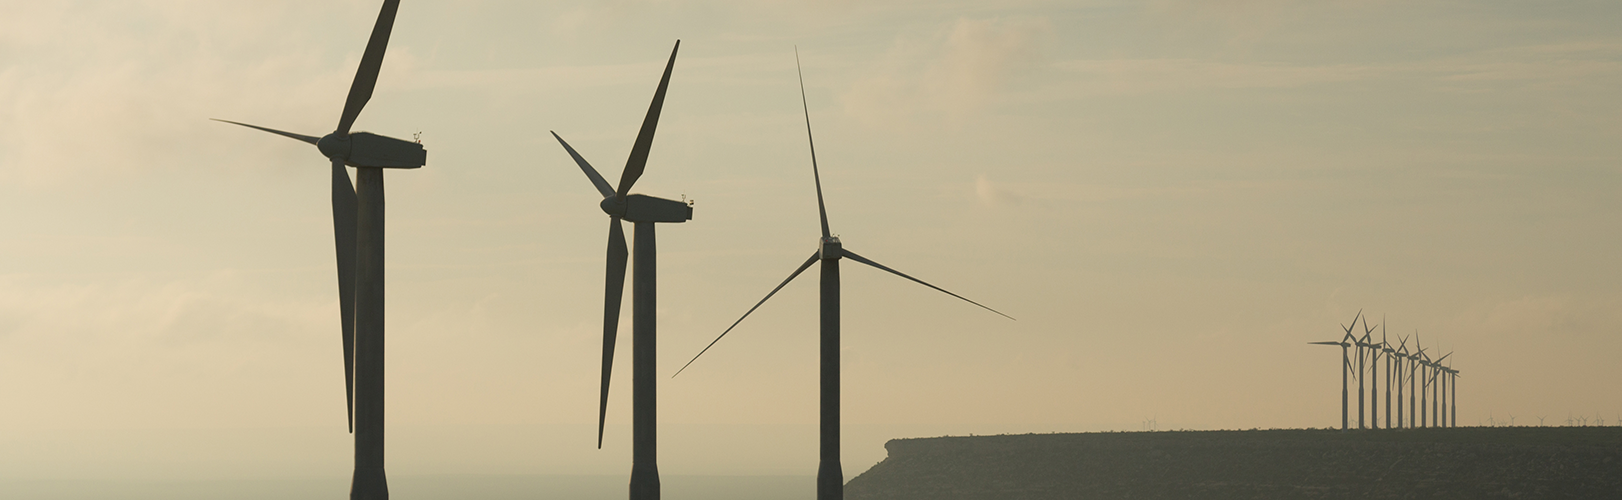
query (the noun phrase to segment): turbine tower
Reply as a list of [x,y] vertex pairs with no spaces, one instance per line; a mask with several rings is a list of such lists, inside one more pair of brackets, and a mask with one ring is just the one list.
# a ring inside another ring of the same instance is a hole
[[1429,409],[1427,398],[1431,396],[1430,389],[1430,357],[1421,349],[1419,354],[1420,358],[1419,364],[1420,386],[1420,409],[1419,427],[1426,427],[1430,426]]
[[1328,341],[1307,343],[1313,345],[1333,345],[1343,347],[1343,379],[1342,402],[1342,431],[1347,430],[1349,422],[1348,403],[1348,389],[1349,385],[1348,374],[1352,368],[1348,350],[1353,344],[1347,340],[1355,340],[1351,333],[1361,315],[1360,309],[1350,326],[1341,325],[1345,333],[1342,340],[1338,342]]
[[1445,407],[1442,402],[1446,395],[1445,391],[1445,387],[1440,384],[1444,380],[1440,376],[1442,367],[1440,363],[1452,354],[1450,352],[1430,363],[1430,367],[1429,376],[1431,380],[1432,392],[1431,412],[1432,424],[1433,427],[1441,427],[1445,426],[1446,416],[1442,411]]
[[[1364,428],[1363,423],[1363,374],[1365,369],[1374,380],[1369,381],[1370,401],[1369,415],[1370,423],[1369,428],[1378,428],[1378,421],[1376,417],[1378,406],[1377,402],[1378,392],[1377,385],[1379,380],[1374,366],[1378,363],[1379,355],[1377,345],[1371,342],[1371,333],[1374,328],[1368,325],[1364,319],[1365,335],[1358,341],[1360,362],[1359,371],[1360,392],[1359,397],[1359,420],[1360,428]],[[1362,355],[1365,350],[1369,352],[1367,356]]]
[[1408,355],[1409,364],[1408,368],[1409,396],[1409,428],[1418,428],[1423,426],[1423,422],[1419,417],[1420,405],[1415,403],[1419,393],[1418,383],[1420,379],[1420,369],[1425,349],[1419,346],[1419,334],[1417,330],[1414,336],[1416,343],[1415,351]]
[[[1403,387],[1410,380],[1411,374],[1405,375],[1411,371],[1405,369],[1409,356],[1406,346],[1407,337],[1401,337],[1399,347],[1394,351],[1396,376],[1395,383],[1397,393],[1396,400],[1397,404],[1396,419],[1397,428],[1404,428],[1404,406]],[[1406,421],[1411,424],[1411,418]]]
[[1451,426],[1456,426],[1457,415],[1456,402],[1457,391],[1456,386],[1457,379],[1460,371],[1452,369],[1449,365],[1447,372],[1451,380],[1450,379],[1449,385],[1453,388],[1450,405],[1451,409]]
[[644,171],[679,47],[679,39],[675,45],[616,188],[612,188],[588,162],[557,134],[552,133],[603,197],[598,206],[610,217],[606,264],[602,365],[600,392],[598,445],[601,449],[628,253],[621,221],[634,222],[634,273],[632,277],[633,389],[633,464],[630,482],[630,498],[634,500],[657,500],[661,494],[657,467],[656,372],[656,256],[655,223],[681,223],[691,219],[693,206],[686,202],[628,193]]
[[[372,96],[398,8],[398,0],[385,0],[363,55],[335,132],[319,138],[226,120],[217,120],[277,134],[314,145],[331,162],[333,215],[346,381],[347,418],[355,441],[355,468],[352,480],[351,500],[386,500],[388,496],[384,466],[384,202],[383,168],[419,168],[425,164],[426,152],[421,144],[364,132],[351,132],[352,124]],[[356,167],[358,189],[351,184],[345,165]]]
[[1447,427],[1447,378],[1442,373],[1442,365],[1438,364],[1435,367],[1435,401],[1439,401],[1439,406],[1435,412],[1435,416],[1440,417],[1440,422],[1434,427]]
[[814,263],[821,262],[820,303],[820,457],[817,480],[817,500],[838,500],[843,498],[843,476],[840,458],[840,280],[839,260],[846,258],[904,278],[968,302],[1012,320],[1005,314],[875,262],[843,248],[841,241],[831,234],[820,185],[820,175],[816,162],[802,75],[800,80],[817,197],[821,231],[818,249],[788,277],[678,371],[678,375],[765,302]]
[[1385,425],[1387,429],[1392,428],[1392,409],[1391,405],[1393,380],[1392,373],[1393,358],[1395,354],[1395,350],[1390,347],[1386,331],[1386,322],[1384,317],[1382,317],[1382,340],[1379,345],[1385,359],[1386,380]]

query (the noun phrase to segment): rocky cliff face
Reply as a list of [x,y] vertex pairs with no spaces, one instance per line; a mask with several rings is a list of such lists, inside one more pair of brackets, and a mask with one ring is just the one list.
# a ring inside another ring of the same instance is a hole
[[1305,430],[1153,432],[952,437],[893,440],[886,444],[888,458],[849,482],[845,490],[850,500],[1053,499],[1183,499],[1414,498],[1437,499],[1533,498],[1622,498],[1622,427],[1555,428],[1517,427],[1347,431]]

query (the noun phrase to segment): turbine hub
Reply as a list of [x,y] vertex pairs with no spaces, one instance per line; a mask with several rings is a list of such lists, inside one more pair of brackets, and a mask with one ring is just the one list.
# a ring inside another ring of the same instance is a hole
[[819,239],[819,252],[821,260],[836,260],[841,258],[843,254],[842,249],[842,245],[838,237],[831,236]]
[[348,135],[339,136],[338,134],[332,133],[320,138],[316,144],[320,152],[327,158],[337,158],[347,160],[350,155],[352,144]]
[[614,216],[619,216],[623,218],[626,212],[626,204],[618,200],[616,196],[609,196],[600,201],[600,208],[609,215]]

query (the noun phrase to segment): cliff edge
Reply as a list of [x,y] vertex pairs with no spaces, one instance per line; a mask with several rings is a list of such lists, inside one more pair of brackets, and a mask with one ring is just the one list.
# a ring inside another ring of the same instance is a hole
[[848,482],[845,493],[850,500],[1057,499],[1288,499],[1387,498],[1461,499],[1514,498],[1622,498],[1622,427],[1487,427],[1467,428],[1347,431],[1315,430],[1189,431],[1016,435],[898,439],[887,442],[888,458]]

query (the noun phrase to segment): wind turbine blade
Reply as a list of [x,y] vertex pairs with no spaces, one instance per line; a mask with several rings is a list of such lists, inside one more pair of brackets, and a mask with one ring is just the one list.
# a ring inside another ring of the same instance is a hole
[[615,192],[611,186],[606,181],[594,168],[564,140],[554,132],[550,132],[560,143],[579,166],[604,198],[615,196]]
[[1339,345],[1341,344],[1337,342],[1333,342],[1326,341],[1322,342],[1310,342],[1307,344],[1324,345]]
[[795,50],[797,70],[802,96],[802,104],[806,120],[808,141],[813,167],[814,179],[816,188],[822,235],[824,239],[831,237],[822,191],[820,185],[820,176],[816,159],[807,102],[803,80],[803,73],[800,68],[800,63],[796,46]]
[[651,147],[673,67],[679,48],[680,40],[677,40],[660,82],[620,179],[616,193],[617,199],[623,201],[629,190],[643,173]]
[[372,95],[377,80],[399,4],[398,0],[385,0],[359,65],[335,133],[339,135],[347,135],[353,123]]
[[728,333],[771,297],[807,269],[814,263],[819,260],[820,252],[813,254],[809,259],[798,268],[787,278],[750,309],[727,329],[673,375],[672,378],[678,375],[712,347],[723,337]]
[[599,418],[598,448],[600,449],[603,437],[614,353],[628,258],[628,251],[620,217],[611,217],[606,263],[603,350]]
[[314,145],[318,143],[319,138],[305,135],[282,131],[254,125],[226,120],[214,119],[210,120],[226,123],[234,124],[267,132],[291,138]]
[[900,272],[877,263],[853,253],[847,249],[842,250],[844,256],[856,261],[891,273],[955,297],[1000,315],[1011,320],[1016,319],[1001,312],[928,283]]
[[341,313],[346,395],[349,429],[353,433],[354,385],[354,361],[355,271],[358,204],[356,193],[341,159],[333,159],[331,181],[334,234]]

